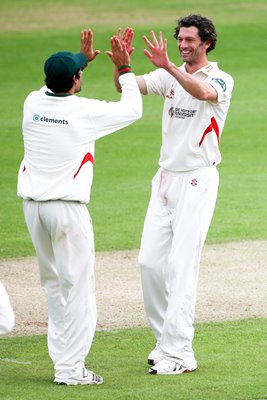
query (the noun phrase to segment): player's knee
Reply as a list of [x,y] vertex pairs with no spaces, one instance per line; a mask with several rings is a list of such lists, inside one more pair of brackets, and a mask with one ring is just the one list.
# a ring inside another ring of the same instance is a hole
[[145,269],[146,267],[147,269],[147,260],[141,252],[140,251],[138,258],[138,264],[141,271]]
[[157,260],[153,257],[147,255],[143,253],[140,253],[138,258],[138,262],[141,272],[143,271],[156,270],[158,269],[158,264]]

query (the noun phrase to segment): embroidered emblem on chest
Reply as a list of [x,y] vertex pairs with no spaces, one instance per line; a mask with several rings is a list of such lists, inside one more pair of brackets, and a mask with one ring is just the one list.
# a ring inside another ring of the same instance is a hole
[[171,99],[175,98],[174,97],[174,93],[175,95],[174,89],[170,89],[170,91],[168,95],[167,94],[166,98]]

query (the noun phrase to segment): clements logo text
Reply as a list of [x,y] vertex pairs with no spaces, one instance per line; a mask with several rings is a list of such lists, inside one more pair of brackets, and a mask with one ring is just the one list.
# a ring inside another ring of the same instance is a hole
[[41,116],[37,114],[36,114],[34,115],[33,116],[33,121],[36,122],[43,122],[55,124],[68,125],[68,120],[60,119],[50,118],[45,116]]

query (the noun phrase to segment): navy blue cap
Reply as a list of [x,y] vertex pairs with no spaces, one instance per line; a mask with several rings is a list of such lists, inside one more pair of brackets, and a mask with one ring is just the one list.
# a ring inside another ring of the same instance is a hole
[[84,53],[80,52],[81,53],[73,53],[65,51],[61,51],[57,53],[50,56],[45,62],[44,67],[44,71],[47,79],[53,81],[58,81],[62,82],[66,81],[74,75],[80,69],[81,69],[87,65],[87,59]]

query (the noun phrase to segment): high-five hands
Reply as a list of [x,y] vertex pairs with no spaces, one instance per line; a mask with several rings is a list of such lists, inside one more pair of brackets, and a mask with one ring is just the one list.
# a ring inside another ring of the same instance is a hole
[[134,49],[132,46],[133,41],[134,37],[134,32],[132,28],[128,27],[126,27],[124,32],[121,36],[121,28],[118,28],[117,32],[117,36],[126,46],[128,52],[130,56],[134,50]]
[[130,56],[127,50],[126,44],[122,41],[121,37],[118,37],[118,35],[114,35],[111,39],[110,41],[111,47],[111,51],[106,51],[106,53],[110,58],[116,67],[120,67],[124,65],[130,65]]
[[164,68],[165,69],[169,67],[171,63],[168,57],[167,50],[167,38],[163,39],[162,34],[162,32],[159,32],[158,36],[158,40],[156,37],[154,31],[151,31],[151,34],[152,44],[145,35],[143,38],[150,51],[146,49],[144,51],[145,56],[149,58],[153,65],[160,68]]
[[94,52],[93,45],[93,33],[91,29],[84,29],[81,33],[80,38],[81,36],[81,46],[80,51],[84,53],[86,55],[87,59],[88,62],[93,61],[95,58],[100,52],[100,50],[95,50]]
[[[111,39],[111,47],[112,51],[106,51],[106,53],[111,59],[115,65],[120,64],[120,60],[124,60],[123,64],[130,64],[130,56],[133,52],[134,48],[132,45],[134,37],[134,32],[132,28],[126,27],[125,31],[121,34],[121,28],[118,28],[117,33]],[[151,31],[151,42],[145,35],[143,38],[149,50],[145,49],[144,52],[145,56],[157,67],[167,69],[171,63],[168,57],[167,48],[167,39],[162,37],[162,32],[159,32],[157,40],[154,31]],[[86,55],[88,62],[93,61],[100,52],[100,50],[93,50],[93,33],[91,29],[86,29],[81,32],[81,47],[80,51]]]

